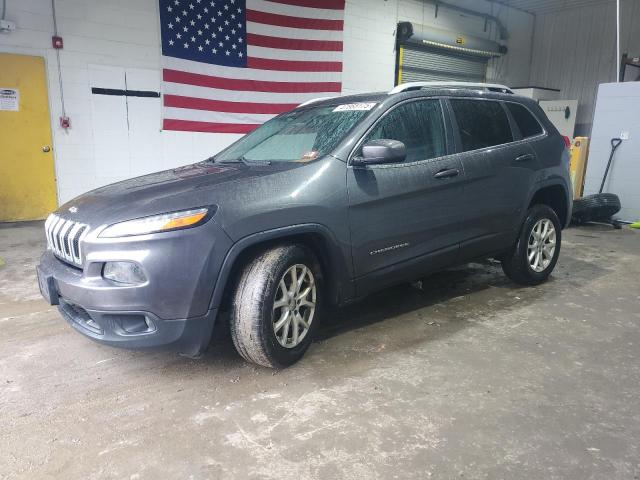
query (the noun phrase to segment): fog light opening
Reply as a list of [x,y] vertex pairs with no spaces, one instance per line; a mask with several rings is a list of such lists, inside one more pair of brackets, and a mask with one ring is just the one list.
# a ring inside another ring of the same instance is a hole
[[102,274],[104,278],[113,282],[126,285],[135,285],[145,283],[147,279],[141,266],[134,262],[124,261],[114,261],[112,262],[106,262],[104,265]]

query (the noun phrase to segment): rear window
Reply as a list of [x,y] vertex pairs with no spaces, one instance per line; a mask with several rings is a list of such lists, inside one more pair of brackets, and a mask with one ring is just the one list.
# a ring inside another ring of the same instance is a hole
[[508,143],[514,140],[506,113],[498,101],[486,100],[451,99],[450,101],[455,115],[462,143],[463,151],[479,149]]
[[543,133],[543,129],[538,121],[531,113],[528,109],[521,105],[513,103],[507,102],[506,105],[514,119],[521,133],[523,138],[531,137]]

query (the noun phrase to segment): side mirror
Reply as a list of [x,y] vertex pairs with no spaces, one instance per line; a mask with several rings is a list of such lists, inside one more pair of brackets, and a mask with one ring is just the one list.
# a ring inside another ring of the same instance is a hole
[[403,142],[397,140],[387,139],[380,139],[367,142],[362,148],[362,155],[352,158],[352,165],[357,166],[391,163],[396,163],[404,161],[406,157],[406,148]]

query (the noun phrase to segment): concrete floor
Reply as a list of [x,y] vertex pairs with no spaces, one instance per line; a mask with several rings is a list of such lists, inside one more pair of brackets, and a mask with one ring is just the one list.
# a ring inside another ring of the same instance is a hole
[[553,280],[537,288],[518,288],[506,280],[496,263],[475,264],[430,277],[420,288],[406,286],[387,290],[363,303],[329,314],[319,337],[301,363],[282,372],[246,365],[235,353],[223,328],[204,359],[193,361],[167,353],[134,352],[99,346],[75,332],[39,296],[33,270],[43,246],[41,226],[31,225],[0,228],[0,478],[169,478],[388,479],[397,478],[638,479],[640,471],[640,232],[597,226],[566,230],[562,253]]

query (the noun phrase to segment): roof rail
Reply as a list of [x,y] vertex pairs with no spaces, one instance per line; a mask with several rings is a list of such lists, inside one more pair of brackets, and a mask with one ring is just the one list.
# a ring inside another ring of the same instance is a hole
[[482,83],[449,81],[426,81],[422,82],[409,82],[398,85],[388,92],[388,94],[394,94],[407,91],[418,90],[425,88],[447,88],[462,89],[485,90],[503,93],[515,93],[508,87],[502,84]]
[[314,98],[306,101],[297,106],[296,108],[298,108],[321,101],[339,97],[339,95],[337,96],[331,96]]

